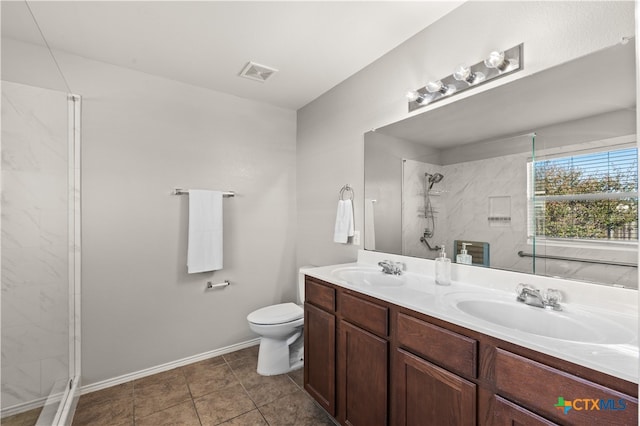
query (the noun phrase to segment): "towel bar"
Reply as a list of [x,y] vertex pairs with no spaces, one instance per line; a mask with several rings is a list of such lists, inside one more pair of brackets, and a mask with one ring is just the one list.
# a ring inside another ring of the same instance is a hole
[[[188,195],[190,190],[186,189],[187,190],[180,188],[175,188],[173,192],[172,191],[172,195]],[[232,191],[224,191],[226,192],[222,192],[223,197],[234,197],[236,192]]]

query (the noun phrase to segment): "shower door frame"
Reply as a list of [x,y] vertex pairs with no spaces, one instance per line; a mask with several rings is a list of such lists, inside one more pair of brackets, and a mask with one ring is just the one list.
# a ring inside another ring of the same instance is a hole
[[71,425],[73,414],[79,398],[79,392],[81,373],[81,219],[81,114],[82,99],[79,95],[68,94],[68,151],[69,155],[68,178],[68,204],[69,208],[68,221],[68,240],[69,256],[68,260],[69,284],[69,381],[55,414],[52,424],[59,425]]

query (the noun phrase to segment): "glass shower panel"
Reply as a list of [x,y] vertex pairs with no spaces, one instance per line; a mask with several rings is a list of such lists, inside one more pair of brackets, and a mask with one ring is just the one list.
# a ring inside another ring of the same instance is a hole
[[[602,138],[603,132],[590,134],[586,132],[578,133],[584,140],[574,143],[562,145],[553,140],[552,135],[542,134],[536,136],[529,189],[533,195],[531,204],[533,221],[530,237],[534,259],[533,272],[537,274],[561,277],[638,289],[637,262],[638,230],[638,153],[635,134],[622,134],[629,129],[618,130],[614,127],[611,131],[614,137]],[[590,120],[600,120],[604,129],[612,121],[611,117],[626,116],[625,112],[613,112],[604,117],[591,117]],[[573,129],[569,123],[563,126]]]
[[66,93],[2,81],[2,221],[1,225],[2,357],[2,418],[28,411],[42,416],[38,424],[51,424],[73,373],[71,328],[73,267],[73,258],[70,259],[70,219],[74,212],[70,211],[69,188],[70,158],[68,128],[68,98]]

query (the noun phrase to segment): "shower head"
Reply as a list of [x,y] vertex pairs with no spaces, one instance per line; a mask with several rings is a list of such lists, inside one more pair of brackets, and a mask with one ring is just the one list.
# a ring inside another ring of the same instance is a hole
[[437,173],[430,175],[429,180],[430,183],[435,184],[433,183],[438,183],[442,180],[444,176],[440,173]]
[[428,189],[432,189],[432,188],[435,183],[439,183],[444,177],[443,174],[439,173],[429,174],[431,173],[426,173],[425,175],[428,179],[429,186]]

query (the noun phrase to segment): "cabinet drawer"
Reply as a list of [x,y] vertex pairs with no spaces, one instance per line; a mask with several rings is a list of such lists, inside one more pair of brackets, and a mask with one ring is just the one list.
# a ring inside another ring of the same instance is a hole
[[497,392],[519,404],[562,424],[570,424],[581,425],[594,423],[612,425],[628,425],[637,423],[637,399],[595,383],[498,348],[496,352],[495,365],[495,376]]
[[358,297],[342,292],[339,292],[339,309],[344,319],[365,329],[381,336],[388,336],[388,308],[362,299]]
[[467,337],[421,320],[399,313],[398,315],[397,328],[398,344],[415,352],[441,366],[468,377],[476,378],[477,364],[477,341]]
[[494,426],[511,426],[516,425],[539,426],[557,426],[557,424],[549,421],[546,419],[496,395],[494,396],[492,415],[489,425]]
[[319,280],[306,276],[305,279],[305,301],[311,303],[328,311],[335,312],[335,302],[336,298],[335,293],[335,289],[329,286],[324,284]]

